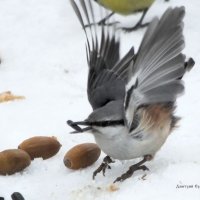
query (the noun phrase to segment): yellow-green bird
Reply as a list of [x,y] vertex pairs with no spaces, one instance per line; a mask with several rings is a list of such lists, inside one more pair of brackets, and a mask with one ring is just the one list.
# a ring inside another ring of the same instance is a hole
[[[128,31],[136,30],[137,29],[144,26],[148,25],[148,23],[142,24],[142,22],[149,8],[153,3],[156,0],[93,0],[96,2],[100,5],[112,11],[112,13],[111,13],[100,21],[99,20],[98,24],[105,24],[105,21],[109,18],[115,13],[117,13],[123,15],[129,15],[138,12],[142,11],[143,13],[140,19],[137,24],[132,27],[128,28],[123,28],[123,30]],[[166,1],[168,0],[164,0]]]

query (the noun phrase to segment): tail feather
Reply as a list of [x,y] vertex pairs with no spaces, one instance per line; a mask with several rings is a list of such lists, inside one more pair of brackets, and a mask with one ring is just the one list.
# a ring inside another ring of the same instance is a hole
[[188,61],[185,62],[185,71],[190,71],[193,67],[195,64],[195,62],[193,58],[189,58]]

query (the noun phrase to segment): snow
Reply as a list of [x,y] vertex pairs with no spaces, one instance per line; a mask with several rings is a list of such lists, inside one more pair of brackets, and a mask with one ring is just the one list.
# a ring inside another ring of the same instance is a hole
[[[186,46],[184,53],[195,58],[196,66],[185,76],[186,92],[178,101],[177,114],[183,118],[178,129],[173,132],[163,147],[158,153],[153,161],[146,164],[151,170],[147,172],[137,172],[129,179],[122,183],[118,183],[114,187],[117,191],[112,191],[112,181],[127,170],[130,165],[137,161],[127,161],[123,163],[116,161],[112,166],[112,170],[107,171],[104,178],[100,173],[93,182],[92,173],[100,164],[104,156],[102,152],[100,159],[93,165],[85,169],[74,171],[66,168],[63,163],[64,154],[72,147],[83,142],[94,142],[93,136],[89,134],[79,134],[75,135],[69,134],[71,128],[66,125],[66,119],[81,120],[86,118],[91,111],[86,95],[87,67],[85,51],[85,38],[69,2],[65,0],[0,0],[0,55],[2,63],[0,65],[0,92],[11,90],[14,94],[26,96],[25,100],[10,102],[0,104],[0,151],[17,147],[22,141],[30,137],[40,135],[57,137],[62,147],[57,155],[47,160],[36,159],[22,172],[9,176],[0,176],[0,196],[8,200],[13,192],[21,192],[26,200],[33,200],[38,199],[45,200],[84,199],[88,200],[99,199],[132,199],[143,200],[147,199],[162,200],[176,199],[177,200],[200,199],[200,156],[199,110],[200,104],[199,98],[200,80],[199,72],[200,54],[200,46],[198,45],[200,29],[199,23],[200,11],[200,2],[195,0],[186,1],[174,0],[167,2],[159,0],[153,5],[146,17],[146,21],[151,19],[155,14],[160,16],[168,6],[185,5],[186,9],[184,36],[186,40]],[[143,29],[130,34],[121,34],[122,40],[122,51],[123,55],[133,44],[137,50],[144,31]],[[138,19],[139,13],[129,18],[118,16],[125,24]],[[185,185],[185,188],[177,188],[177,185]],[[193,184],[193,188],[187,187]],[[145,173],[146,177],[142,178]]]

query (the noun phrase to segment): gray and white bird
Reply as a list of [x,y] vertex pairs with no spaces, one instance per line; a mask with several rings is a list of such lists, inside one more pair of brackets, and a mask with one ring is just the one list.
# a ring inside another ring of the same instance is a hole
[[[120,160],[128,160],[143,157],[143,160],[136,164],[131,166],[128,171],[118,178],[113,182],[122,181],[130,177],[137,170],[147,170],[148,168],[143,164],[147,161],[151,160],[164,143],[171,132],[176,125],[179,118],[174,115],[177,97],[184,91],[184,85],[182,79],[186,71],[192,68],[194,64],[192,57],[186,62],[185,56],[181,53],[184,47],[183,26],[183,19],[185,12],[184,7],[168,8],[159,20],[156,16],[151,22],[143,38],[137,54],[135,54],[133,46],[130,50],[124,57],[120,58],[120,40],[115,31],[115,27],[101,27],[101,37],[99,38],[95,27],[88,29],[90,34],[86,31],[84,21],[81,12],[83,13],[87,23],[95,22],[93,8],[90,0],[86,1],[80,0],[81,10],[73,0],[70,1],[85,33],[87,40],[86,46],[87,58],[89,68],[87,92],[89,101],[93,109],[93,111],[86,120],[77,122],[67,121],[68,125],[75,129],[74,133],[83,132],[91,132],[102,151],[107,155],[98,169],[93,174],[93,178],[101,171],[105,174],[106,169],[110,168],[109,163],[113,162],[112,158]],[[86,127],[81,129],[80,125]]]

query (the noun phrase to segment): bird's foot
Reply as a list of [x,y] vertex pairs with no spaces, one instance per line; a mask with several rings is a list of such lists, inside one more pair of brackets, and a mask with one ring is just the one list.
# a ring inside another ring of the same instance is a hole
[[150,170],[144,165],[139,166],[136,164],[132,166],[131,166],[127,172],[123,174],[114,181],[114,183],[118,182],[122,182],[122,181],[126,180],[126,179],[131,177],[135,171],[140,170],[144,170],[142,171]]
[[106,26],[112,26],[117,24],[121,22],[118,21],[114,21],[112,22],[103,24]]
[[105,20],[102,20],[96,23],[91,23],[84,26],[84,28],[87,28],[95,25],[102,26],[111,26],[119,23],[119,21],[109,22],[111,23],[106,23]]
[[141,24],[139,23],[134,26],[132,27],[123,27],[121,28],[123,31],[128,33],[129,32],[135,31],[139,29],[139,28],[143,28],[149,25],[149,23],[147,23]]
[[134,165],[131,166],[127,172],[123,174],[114,181],[114,183],[118,182],[122,182],[122,181],[126,180],[126,179],[131,177],[135,171],[140,170],[144,170],[142,171],[149,170],[145,165],[142,165],[147,161],[153,160],[151,159],[154,158],[150,155],[145,155],[143,159],[144,160],[142,160]]
[[111,165],[110,167],[109,163],[114,163],[114,161],[108,156],[106,156],[103,160],[102,164],[93,172],[93,179],[95,179],[96,175],[102,171],[103,175],[104,177],[105,175],[106,168],[107,169],[111,169]]
[[111,26],[116,24],[120,22],[117,21],[109,23],[106,23],[106,20],[107,22],[109,18],[114,15],[114,12],[111,12],[111,13],[99,21],[100,22],[95,23],[91,23],[87,25],[84,26],[84,28],[90,27],[94,25],[105,26]]
[[143,10],[143,13],[140,19],[135,26],[131,27],[122,27],[121,29],[126,32],[129,32],[137,30],[137,29],[145,27],[149,25],[149,23],[143,23],[144,18],[148,10],[148,8],[147,8]]

